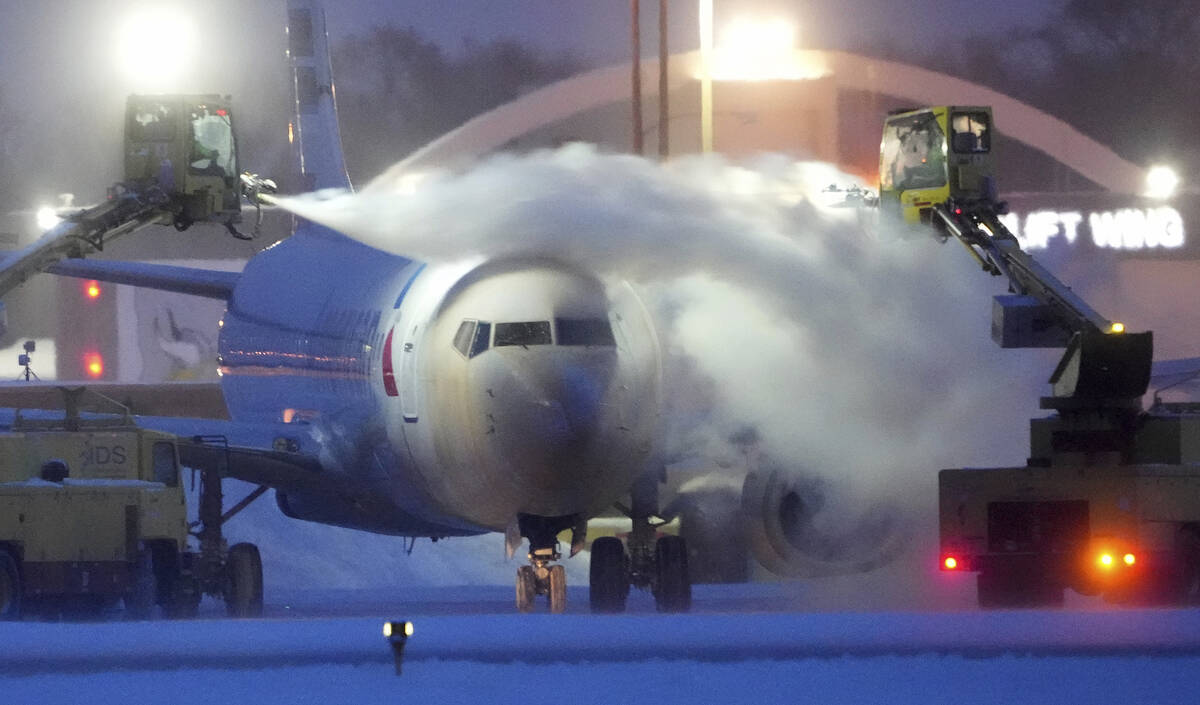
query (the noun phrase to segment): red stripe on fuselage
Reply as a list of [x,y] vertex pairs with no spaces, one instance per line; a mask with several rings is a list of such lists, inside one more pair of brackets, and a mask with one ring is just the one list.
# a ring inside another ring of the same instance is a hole
[[394,375],[392,357],[392,344],[394,328],[389,331],[386,337],[382,353],[382,374],[385,391],[388,396],[394,397],[398,396],[398,390]]

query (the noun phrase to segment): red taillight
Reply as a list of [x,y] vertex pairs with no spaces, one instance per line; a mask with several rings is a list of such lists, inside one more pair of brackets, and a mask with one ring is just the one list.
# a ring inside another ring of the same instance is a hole
[[101,377],[104,372],[104,368],[102,356],[98,353],[87,353],[84,357],[85,372],[91,378],[95,379]]

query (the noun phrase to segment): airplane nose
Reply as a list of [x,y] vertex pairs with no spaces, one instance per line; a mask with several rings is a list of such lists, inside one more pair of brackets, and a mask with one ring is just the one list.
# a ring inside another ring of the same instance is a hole
[[538,355],[534,354],[514,361],[494,399],[495,410],[492,414],[496,436],[510,463],[528,470],[542,469],[547,475],[560,476],[586,463],[587,456],[603,422],[606,395],[613,371],[611,361],[604,355]]

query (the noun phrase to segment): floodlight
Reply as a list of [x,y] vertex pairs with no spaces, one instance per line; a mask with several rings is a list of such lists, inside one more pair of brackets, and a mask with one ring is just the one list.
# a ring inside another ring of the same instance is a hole
[[178,90],[177,83],[182,73],[191,63],[196,40],[195,28],[191,18],[180,10],[169,6],[148,5],[128,17],[119,29],[116,46],[120,68],[139,91]]
[[58,215],[54,208],[49,206],[42,206],[36,212],[36,220],[37,226],[41,232],[45,232],[58,225],[62,220]]
[[412,636],[414,632],[413,622],[407,621],[388,621],[383,624],[383,635],[388,641],[393,651],[395,671],[396,675],[401,675],[403,654],[408,638]]
[[1172,197],[1177,189],[1180,180],[1176,172],[1168,166],[1158,165],[1149,169],[1146,174],[1145,194],[1147,197],[1164,200]]

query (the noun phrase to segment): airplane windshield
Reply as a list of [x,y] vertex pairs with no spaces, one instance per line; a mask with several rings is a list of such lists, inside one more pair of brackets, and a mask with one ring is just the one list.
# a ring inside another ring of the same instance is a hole
[[611,326],[607,319],[573,319],[559,318],[555,320],[558,345],[582,346],[616,346]]
[[477,321],[464,320],[457,331],[453,341],[453,347],[461,354],[465,356],[469,355],[471,343],[474,338]]
[[465,357],[472,358],[488,350],[490,345],[491,326],[489,322],[470,320],[464,320],[456,332],[453,342],[453,347]]
[[552,343],[550,321],[537,321],[534,322],[496,323],[494,347],[511,346],[548,345]]

